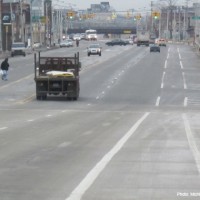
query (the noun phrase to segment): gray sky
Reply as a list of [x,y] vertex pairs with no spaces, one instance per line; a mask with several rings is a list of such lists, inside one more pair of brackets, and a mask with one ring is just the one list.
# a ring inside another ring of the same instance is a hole
[[[77,9],[85,9],[90,8],[90,5],[93,4],[99,4],[101,2],[109,2],[111,7],[118,11],[125,11],[131,9],[139,9],[137,8],[143,9],[144,7],[148,9],[150,6],[151,0],[61,0],[68,3],[75,4]],[[184,5],[185,0],[178,0],[179,4],[182,3]],[[152,2],[156,2],[155,0]],[[58,1],[60,0],[56,0]]]

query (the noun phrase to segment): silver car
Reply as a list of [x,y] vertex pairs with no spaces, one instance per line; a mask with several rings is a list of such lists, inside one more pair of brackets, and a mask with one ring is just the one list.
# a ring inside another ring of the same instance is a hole
[[71,39],[67,39],[60,42],[60,48],[65,47],[73,47],[73,41]]
[[90,44],[89,48],[88,46],[87,48],[87,52],[88,56],[93,55],[97,55],[101,56],[101,51],[102,49],[99,44]]

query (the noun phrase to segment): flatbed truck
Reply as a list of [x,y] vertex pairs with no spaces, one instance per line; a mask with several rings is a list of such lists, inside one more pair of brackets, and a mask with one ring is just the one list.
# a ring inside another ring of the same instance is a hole
[[79,60],[79,53],[75,53],[75,55],[71,57],[43,57],[41,56],[41,52],[38,52],[38,57],[36,53],[34,54],[35,72],[36,94],[36,99],[39,100],[43,100],[47,99],[48,96],[63,96],[67,97],[68,100],[77,100],[79,97],[80,86],[79,83],[79,73],[81,65],[80,61]]

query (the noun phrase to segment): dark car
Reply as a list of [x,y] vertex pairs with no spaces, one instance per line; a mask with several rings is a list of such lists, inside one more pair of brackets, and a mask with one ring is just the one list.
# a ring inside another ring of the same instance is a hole
[[122,46],[123,44],[123,46],[127,45],[127,42],[121,39],[113,39],[113,40],[105,43],[106,45],[111,46],[118,45]]
[[160,52],[160,46],[154,44],[150,46],[150,52]]

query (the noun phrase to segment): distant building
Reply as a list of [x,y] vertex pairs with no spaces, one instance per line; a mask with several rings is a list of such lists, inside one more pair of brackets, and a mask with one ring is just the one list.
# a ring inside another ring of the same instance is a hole
[[89,10],[92,12],[96,13],[105,12],[109,12],[110,10],[110,6],[109,2],[102,2],[99,4],[91,4],[91,8]]

